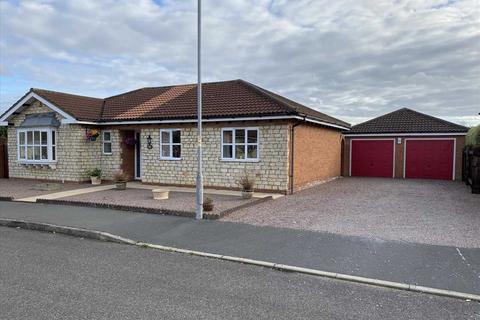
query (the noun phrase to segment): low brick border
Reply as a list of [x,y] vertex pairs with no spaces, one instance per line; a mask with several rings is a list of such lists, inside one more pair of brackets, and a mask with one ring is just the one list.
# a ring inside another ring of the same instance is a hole
[[108,209],[144,213],[159,214],[176,216],[189,217],[196,217],[194,212],[175,210],[170,210],[159,208],[143,207],[123,205],[103,203],[93,202],[87,202],[67,200],[49,199],[43,199],[39,198],[41,199],[37,199],[37,203],[51,204],[60,205],[67,205],[84,207],[88,207]]
[[[88,207],[109,209],[133,212],[168,215],[195,218],[195,212],[157,208],[133,206],[113,204],[94,202],[88,202],[68,200],[52,199],[44,199],[40,198],[35,202],[39,203],[59,205],[67,205],[83,207]],[[210,220],[217,220],[238,210],[256,205],[268,201],[273,200],[273,196],[267,196],[269,197],[260,198],[254,201],[247,203],[216,213],[204,212],[203,219]]]
[[13,197],[5,196],[0,196],[0,201],[13,201]]

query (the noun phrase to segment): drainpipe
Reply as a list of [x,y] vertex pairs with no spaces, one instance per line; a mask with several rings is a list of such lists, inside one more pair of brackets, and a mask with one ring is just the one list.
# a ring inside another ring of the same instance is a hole
[[295,127],[305,122],[307,117],[303,116],[303,120],[300,121],[296,123],[291,126],[291,134],[290,132],[291,140],[291,145],[290,149],[291,151],[290,164],[290,168],[289,179],[290,185],[289,189],[290,194],[293,194],[294,188],[294,148],[295,142],[294,144],[295,136]]

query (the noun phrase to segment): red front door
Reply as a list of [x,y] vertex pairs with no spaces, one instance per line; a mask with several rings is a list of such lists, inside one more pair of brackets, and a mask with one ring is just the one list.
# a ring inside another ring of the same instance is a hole
[[393,178],[394,144],[394,140],[351,140],[351,176],[380,177],[386,177]]
[[405,166],[405,178],[441,179],[448,180],[453,179],[454,140],[411,140],[409,139],[405,141],[406,145]]

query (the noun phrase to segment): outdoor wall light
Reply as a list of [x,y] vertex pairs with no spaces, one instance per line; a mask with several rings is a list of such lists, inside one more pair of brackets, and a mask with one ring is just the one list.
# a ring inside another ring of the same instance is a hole
[[152,139],[151,135],[148,135],[147,138],[147,147],[148,149],[152,149],[153,147],[152,143]]

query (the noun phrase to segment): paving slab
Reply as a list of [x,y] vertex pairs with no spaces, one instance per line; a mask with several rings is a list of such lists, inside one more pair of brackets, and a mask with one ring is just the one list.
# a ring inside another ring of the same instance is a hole
[[212,221],[198,221],[186,218],[148,214],[134,213],[104,209],[10,202],[0,202],[0,217],[50,223],[90,229],[107,232],[135,240],[168,246],[261,260],[354,275],[476,294],[480,294],[480,249],[430,245],[385,240],[281,228],[263,227],[235,223]]

